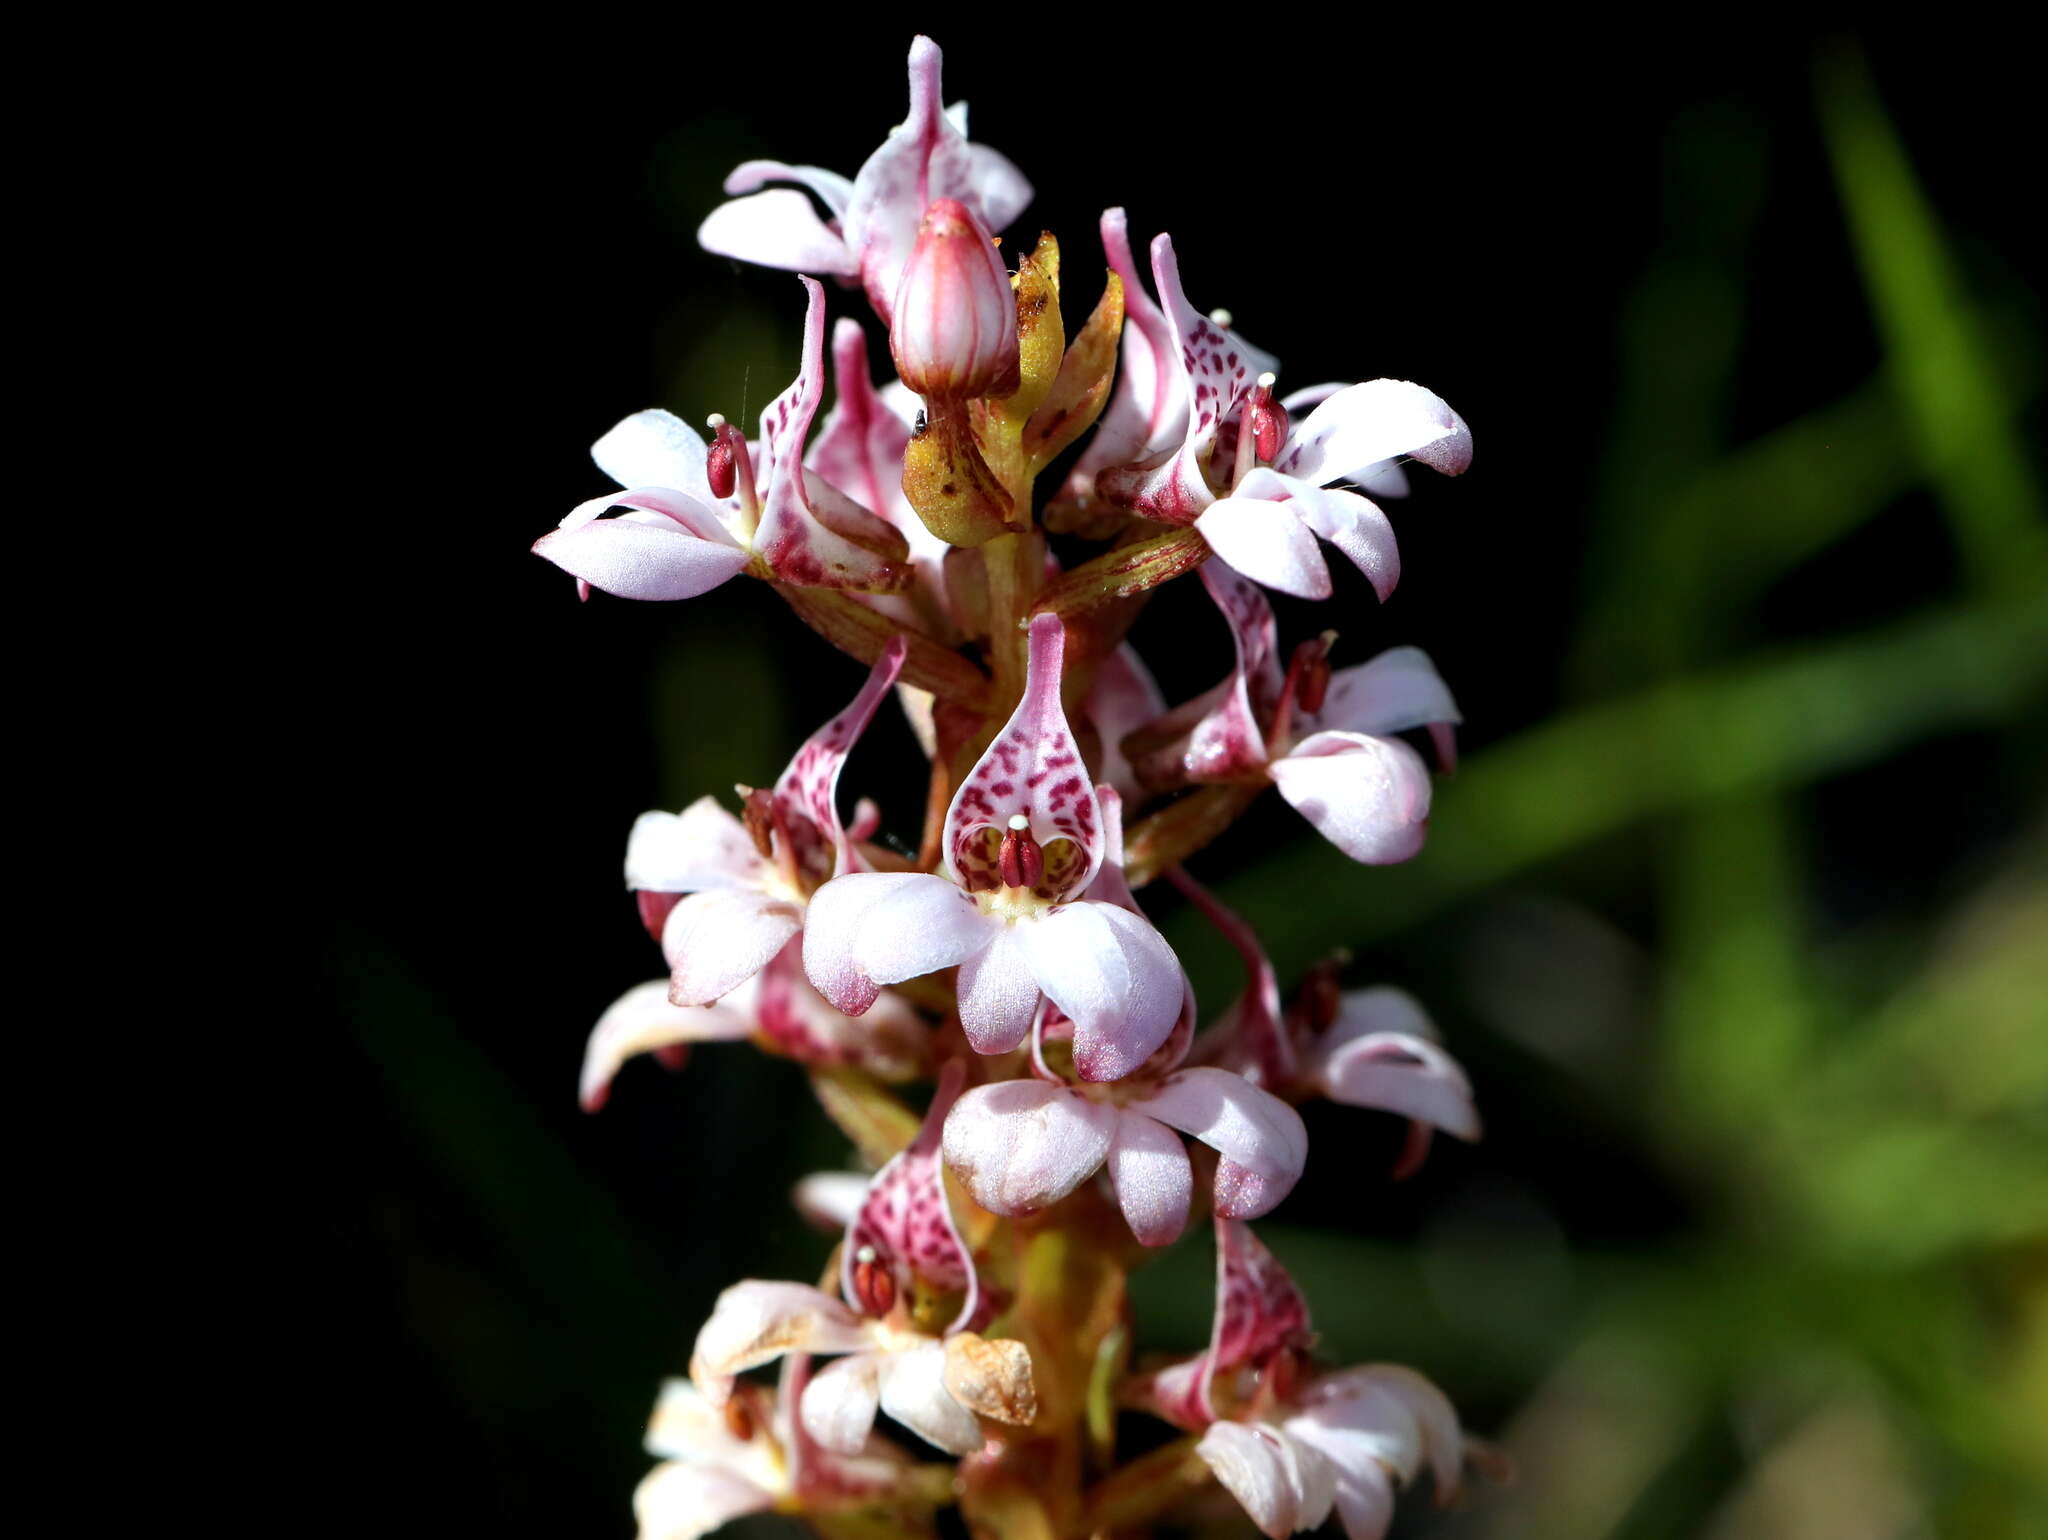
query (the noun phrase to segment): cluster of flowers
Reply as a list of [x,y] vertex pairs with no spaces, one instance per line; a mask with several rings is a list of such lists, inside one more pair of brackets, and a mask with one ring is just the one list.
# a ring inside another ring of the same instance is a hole
[[[1171,240],[1153,242],[1149,298],[1117,209],[1102,216],[1107,292],[1070,342],[1059,309],[1058,247],[1046,236],[1008,272],[994,234],[1020,214],[1032,190],[1007,158],[967,140],[964,108],[942,105],[939,49],[920,37],[910,52],[911,113],[850,180],[814,167],[748,162],[700,233],[710,251],[859,285],[887,327],[899,382],[875,388],[860,323],[843,318],[829,337],[835,404],[813,434],[827,377],[824,286],[810,275],[801,369],[751,437],[714,415],[708,440],[662,410],[627,417],[592,452],[621,489],[583,503],[534,548],[590,589],[634,599],[687,599],[743,574],[767,583],[822,635],[872,666],[864,688],[734,815],[713,798],[639,819],[628,843],[626,879],[670,969],[607,1010],[590,1039],[581,1096],[595,1110],[624,1060],[649,1051],[675,1066],[693,1042],[747,1039],[809,1067],[821,1099],[880,1170],[803,1183],[799,1209],[843,1235],[824,1287],[749,1279],[726,1290],[698,1337],[688,1379],[665,1388],[648,1439],[661,1463],[635,1499],[644,1540],[685,1540],[751,1510],[801,1513],[827,1534],[854,1515],[923,1533],[935,1508],[957,1501],[977,1534],[1132,1532],[1219,1482],[1275,1538],[1337,1516],[1352,1540],[1383,1534],[1396,1488],[1429,1466],[1440,1500],[1456,1491],[1468,1450],[1445,1398],[1413,1371],[1383,1365],[1317,1373],[1303,1299],[1247,1226],[1284,1200],[1308,1158],[1298,1103],[1319,1096],[1409,1119],[1404,1168],[1420,1160],[1432,1130],[1477,1137],[1470,1087],[1413,999],[1387,988],[1343,993],[1333,961],[1286,1004],[1258,939],[1181,866],[1271,785],[1342,851],[1363,863],[1402,861],[1421,847],[1432,782],[1410,732],[1448,762],[1457,710],[1426,656],[1406,647],[1333,671],[1330,632],[1282,654],[1264,588],[1317,599],[1332,592],[1321,541],[1353,560],[1384,598],[1399,575],[1393,530],[1373,500],[1405,491],[1401,460],[1461,472],[1471,441],[1458,415],[1420,386],[1385,380],[1274,395],[1277,363],[1186,301]],[[1219,1278],[1211,1344],[1186,1363],[1134,1367],[1123,1281],[1147,1249],[1174,1243],[1198,1213],[1214,1216]],[[1197,572],[1235,644],[1236,666],[1216,688],[1171,710],[1125,637],[1150,588]],[[879,845],[872,802],[841,820],[841,766],[893,689],[932,764],[919,858]],[[1249,980],[1241,999],[1200,1035],[1187,974],[1133,893],[1156,875],[1178,886],[1239,953]],[[1116,1411],[1148,1411],[1187,1435],[1119,1466]],[[1040,510],[1036,478],[1092,426],[1096,435]],[[874,1430],[880,1413],[958,1463],[922,1461]],[[1062,571],[1045,531],[1107,543],[1098,556]],[[920,1119],[888,1087],[923,1079],[938,1088]],[[738,1377],[780,1358],[779,1390]]]

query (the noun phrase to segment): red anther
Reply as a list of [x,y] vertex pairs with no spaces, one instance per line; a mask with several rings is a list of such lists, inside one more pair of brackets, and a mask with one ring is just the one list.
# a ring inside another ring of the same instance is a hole
[[1003,882],[1007,887],[1028,889],[1037,887],[1044,877],[1043,852],[1029,831],[1028,822],[1022,814],[1014,816],[1004,834],[999,852],[998,867]]
[[864,1248],[862,1255],[856,1260],[853,1272],[854,1293],[864,1312],[872,1317],[882,1317],[888,1313],[896,1298],[895,1280],[889,1270],[873,1252],[871,1248]]
[[706,474],[710,489],[715,497],[723,499],[733,496],[736,484],[736,467],[733,447],[727,435],[731,431],[728,425],[720,423],[707,455]]
[[773,837],[778,823],[772,794],[767,790],[743,788],[743,823],[758,851],[764,859],[775,859]]
[[724,1412],[727,1428],[734,1438],[742,1443],[751,1442],[756,1432],[755,1419],[743,1396],[736,1396],[727,1402]]
[[1323,637],[1302,642],[1297,647],[1290,662],[1288,681],[1296,708],[1311,716],[1322,709],[1332,675],[1328,657],[1334,633],[1326,633]]
[[1327,961],[1312,968],[1304,979],[1296,995],[1295,1010],[1298,1018],[1309,1031],[1320,1034],[1334,1023],[1341,1009],[1342,995],[1339,963]]
[[1261,376],[1253,394],[1251,417],[1257,459],[1263,463],[1271,463],[1278,455],[1286,440],[1291,421],[1285,409],[1272,395],[1272,376]]
[[1431,1125],[1418,1121],[1411,1121],[1407,1127],[1402,1149],[1391,1172],[1391,1180],[1398,1182],[1407,1180],[1420,1170],[1432,1145],[1433,1131]]

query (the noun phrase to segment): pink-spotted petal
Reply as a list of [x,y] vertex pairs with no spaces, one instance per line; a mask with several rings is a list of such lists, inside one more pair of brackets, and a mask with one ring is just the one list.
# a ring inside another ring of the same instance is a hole
[[930,877],[916,873],[854,873],[828,880],[812,896],[806,910],[801,957],[807,978],[828,1003],[850,1015],[859,1016],[875,1005],[880,985],[861,969],[855,955],[857,933],[871,910],[907,885],[930,882]]
[[1316,721],[1327,729],[1384,737],[1425,726],[1460,723],[1462,718],[1449,691],[1428,656],[1416,647],[1399,647],[1382,652],[1364,664],[1334,672]]
[[670,412],[651,408],[624,418],[594,444],[591,451],[595,464],[622,487],[665,488],[681,491],[707,504],[715,501],[706,478],[706,445],[700,434]]
[[1273,469],[1319,485],[1356,478],[1381,462],[1409,455],[1447,474],[1460,474],[1471,462],[1471,435],[1460,417],[1432,392],[1409,382],[1383,379],[1352,385],[1331,395],[1295,426]]
[[1089,901],[1068,905],[1041,922],[1031,944],[1033,966],[1040,988],[1075,1022],[1074,1055],[1076,1070],[1083,1079],[1100,1082],[1117,1080],[1139,1068],[1167,1040],[1182,1012],[1187,987],[1184,974],[1169,945],[1144,916],[1113,904]]
[[1246,1221],[1262,1218],[1278,1206],[1292,1189],[1293,1180],[1266,1176],[1226,1158],[1219,1158],[1212,1184],[1212,1204],[1218,1218]]
[[1152,242],[1151,257],[1161,303],[1187,386],[1190,417],[1187,450],[1204,454],[1214,442],[1219,422],[1232,415],[1255,387],[1258,375],[1279,370],[1279,361],[1193,308],[1183,290],[1176,253],[1169,235],[1161,234]]
[[913,1008],[894,991],[881,991],[869,1009],[856,1019],[845,1014],[820,997],[803,973],[801,941],[792,941],[760,972],[757,1015],[760,1033],[769,1043],[799,1062],[810,1065],[856,1065],[881,1078],[894,1081],[913,1077],[922,1069],[928,1053],[929,1032]]
[[908,645],[900,634],[889,641],[854,701],[806,740],[776,783],[772,794],[779,807],[798,813],[823,834],[834,849],[834,877],[855,869],[860,861],[838,815],[835,791],[844,763],[899,674]]
[[1221,563],[1212,561],[1199,568],[1200,579],[1230,629],[1236,661],[1231,673],[1213,690],[1161,717],[1149,736],[1161,740],[1161,746],[1145,754],[1139,767],[1143,776],[1158,785],[1239,780],[1260,773],[1267,760],[1266,733],[1274,714],[1284,677],[1276,655],[1276,629],[1272,609],[1258,585]]
[[701,224],[696,235],[705,250],[739,261],[788,270],[851,277],[859,271],[858,264],[841,235],[833,231],[817,213],[806,194],[789,188],[774,188],[720,204]]
[[757,890],[721,887],[692,894],[673,908],[663,928],[662,948],[671,969],[671,998],[677,1005],[702,1006],[713,1003],[762,970],[802,928],[803,915],[794,903]]
[[[535,542],[533,552],[592,587],[621,598],[650,601],[690,599],[723,583],[748,566],[749,557],[711,511],[682,494],[644,487],[588,501],[571,512],[561,527]],[[608,507],[623,506],[636,511],[616,518],[599,517]]]
[[941,839],[946,873],[973,892],[1000,885],[996,846],[1011,817],[1023,816],[1040,847],[1071,841],[1071,851],[1062,861],[1058,849],[1046,849],[1046,897],[1082,892],[1099,866],[1103,850],[1100,812],[1082,756],[1060,702],[1065,630],[1057,616],[1042,613],[1030,623],[1027,678],[1023,697],[1005,726],[963,780],[950,805]]
[[813,505],[803,463],[805,443],[824,390],[824,293],[816,279],[802,277],[808,300],[800,369],[797,379],[763,411],[761,422],[762,463],[760,523],[754,538],[754,548],[780,580],[804,586],[847,588],[888,592],[907,586],[911,575],[907,561],[893,561],[854,542],[822,521]]
[[1291,1183],[1302,1171],[1307,1157],[1307,1136],[1298,1113],[1283,1101],[1232,1072],[1206,1065],[1177,1071],[1155,1091],[1130,1105],[1210,1145],[1224,1156],[1264,1176]]
[[735,1375],[790,1353],[838,1354],[856,1351],[868,1344],[867,1328],[841,1301],[807,1285],[776,1281],[746,1280],[724,1289],[696,1340],[690,1364],[690,1378],[713,1405],[722,1406],[730,1396]]
[[963,1077],[961,1061],[953,1060],[943,1074],[917,1138],[876,1174],[846,1231],[841,1263],[841,1291],[853,1309],[866,1309],[860,1290],[861,1265],[878,1266],[887,1272],[893,1285],[889,1298],[907,1297],[918,1282],[941,1292],[961,1292],[966,1297],[950,1329],[960,1329],[973,1315],[977,1304],[975,1271],[970,1253],[954,1223],[944,1185],[941,1152],[943,1124],[959,1094]]
[[597,1112],[608,1099],[610,1084],[625,1061],[636,1055],[691,1042],[745,1039],[753,1031],[752,987],[744,984],[713,1006],[681,1007],[670,1003],[668,979],[643,983],[626,992],[603,1013],[588,1039],[579,1082],[579,1100],[585,1111]]
[[[900,883],[862,916],[853,939],[853,959],[860,972],[878,984],[897,983],[964,962],[992,944],[1001,923],[983,915],[973,899],[944,878],[931,874],[909,874],[909,880]],[[820,895],[835,885],[828,883]]]
[[946,1163],[959,1175],[978,1204],[996,1214],[1013,1215],[1031,1213],[1061,1199],[1103,1165],[1119,1116],[1117,1110],[1084,1100],[1066,1088],[1033,1080],[1013,1080],[975,1088],[962,1095],[947,1117],[943,1145]]
[[1136,1111],[1121,1112],[1107,1158],[1107,1168],[1118,1203],[1136,1239],[1145,1246],[1165,1246],[1178,1239],[1185,1227],[1192,1202],[1192,1166],[1181,1138],[1158,1122]]
[[625,881],[629,890],[677,893],[731,886],[758,886],[767,869],[743,824],[707,794],[677,814],[654,810],[640,815],[630,832],[625,863]]
[[811,1376],[800,1397],[800,1414],[805,1433],[828,1450],[847,1455],[860,1453],[871,1433],[879,1404],[879,1370],[881,1354],[859,1353],[831,1362]]
[[1289,503],[1235,495],[1209,505],[1193,522],[1217,556],[1247,578],[1275,590],[1306,599],[1326,599],[1332,592],[1331,578],[1315,537]]
[[1432,791],[1428,770],[1417,753],[1399,740],[1326,730],[1312,735],[1268,768],[1280,793],[1329,840],[1351,858],[1366,864],[1390,864],[1412,858],[1422,847]]
[[1007,1053],[1020,1045],[1030,1030],[1039,1005],[1040,992],[1025,937],[1038,928],[1038,922],[1024,920],[1013,926],[994,926],[988,946],[961,964],[958,982],[958,1010],[964,1034],[975,1051],[985,1054]]

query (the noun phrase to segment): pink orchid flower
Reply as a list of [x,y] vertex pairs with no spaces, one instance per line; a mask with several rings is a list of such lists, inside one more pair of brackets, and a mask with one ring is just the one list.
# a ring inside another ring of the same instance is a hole
[[689,1047],[697,1043],[748,1040],[807,1065],[853,1065],[889,1082],[915,1077],[925,1062],[930,1034],[911,1005],[889,990],[862,1019],[848,1018],[818,995],[802,972],[800,943],[792,940],[761,970],[706,1007],[672,1004],[669,979],[649,981],[625,992],[600,1018],[588,1039],[579,1084],[580,1102],[586,1111],[599,1111],[609,1098],[611,1084],[627,1059],[652,1052],[671,1068],[680,1068]]
[[[1112,1084],[1085,1081],[1052,1066],[1045,1044],[1071,1045],[1074,1025],[1054,1009],[1044,1009],[1033,1029],[1033,1078],[1005,1081],[970,1089],[955,1105],[944,1129],[945,1159],[983,1209],[1009,1216],[1033,1213],[1065,1197],[1101,1169],[1135,1238],[1147,1247],[1171,1244],[1185,1228],[1192,1204],[1193,1169],[1180,1134],[1190,1135],[1219,1152],[1214,1198],[1218,1212],[1247,1219],[1269,1212],[1292,1188],[1306,1164],[1307,1136],[1298,1114],[1284,1102],[1229,1070],[1208,1066],[1182,1067],[1192,1036],[1195,997],[1183,974],[1183,1007],[1170,1036],[1145,1063]],[[1121,798],[1105,785],[1097,793],[1104,812],[1106,856],[1089,896],[1142,916],[1122,873]]]
[[[917,36],[909,53],[910,113],[851,179],[820,168],[763,160],[745,162],[727,177],[724,190],[735,199],[715,209],[698,230],[700,243],[709,251],[749,263],[861,280],[877,313],[889,321],[903,269],[911,254],[926,207],[938,199],[956,199],[992,230],[1001,231],[1028,205],[1033,191],[1019,170],[997,151],[968,142],[965,103],[941,110],[941,49],[927,37]],[[805,194],[789,188],[760,189],[772,182],[798,182],[830,211],[831,221],[821,220]]]
[[1251,926],[1177,867],[1168,876],[1208,917],[1243,960],[1249,977],[1246,991],[1193,1048],[1191,1057],[1235,1072],[1292,1104],[1319,1097],[1351,1106],[1394,1113],[1409,1120],[1409,1134],[1392,1176],[1399,1181],[1420,1168],[1436,1129],[1472,1143],[1482,1134],[1471,1086],[1461,1066],[1440,1046],[1434,1025],[1414,997],[1387,986],[1340,993],[1335,962],[1313,969],[1291,1009],[1282,1017],[1277,977]]
[[838,814],[835,791],[844,762],[900,670],[907,645],[897,636],[886,649],[853,702],[804,743],[770,791],[748,793],[745,823],[707,795],[677,814],[656,811],[640,815],[629,838],[625,870],[627,886],[638,894],[643,919],[660,941],[672,972],[672,999],[679,1005],[710,1006],[764,968],[803,928],[806,908],[819,884],[866,864]]
[[1297,1287],[1278,1261],[1241,1223],[1217,1220],[1217,1292],[1210,1347],[1195,1358],[1151,1376],[1139,1392],[1160,1415],[1202,1435],[1195,1450],[1270,1540],[1322,1526],[1334,1508],[1348,1540],[1381,1540],[1391,1519],[1395,1489],[1413,1480],[1426,1462],[1433,1471],[1438,1503],[1454,1498],[1463,1472],[1466,1445],[1455,1413],[1440,1391],[1416,1372],[1396,1365],[1369,1365],[1311,1378],[1309,1314]]
[[639,1540],[695,1540],[746,1514],[773,1512],[826,1513],[899,1496],[917,1467],[906,1452],[882,1438],[870,1438],[856,1453],[844,1454],[820,1448],[788,1415],[788,1405],[803,1394],[809,1365],[801,1356],[792,1358],[779,1391],[748,1385],[719,1408],[686,1380],[666,1380],[647,1430],[644,1447],[662,1461],[641,1482],[633,1498]]
[[1056,616],[1040,615],[1030,625],[1027,684],[1017,709],[957,789],[944,820],[941,873],[855,873],[829,881],[812,899],[804,940],[804,965],[821,994],[850,1015],[866,1011],[880,987],[959,965],[958,1012],[969,1042],[981,1053],[1010,1052],[1029,1034],[1043,993],[1075,1024],[1075,1064],[1085,1080],[1112,1081],[1143,1063],[1171,1032],[1182,1005],[1182,971],[1165,941],[1142,915],[1085,895],[1104,858],[1103,815],[1060,701],[1065,632]]
[[1356,667],[1330,672],[1326,662],[1327,640],[1306,643],[1284,676],[1277,658],[1272,610],[1256,585],[1212,561],[1199,574],[1232,631],[1237,663],[1222,685],[1165,715],[1144,732],[1138,775],[1156,790],[1187,782],[1266,780],[1344,854],[1367,864],[1390,864],[1411,858],[1423,845],[1431,799],[1430,773],[1421,756],[1394,734],[1427,726],[1441,761],[1454,763],[1454,727],[1461,719],[1447,688],[1426,655],[1413,647],[1393,648]]
[[727,1405],[739,1373],[791,1353],[836,1355],[835,1361],[811,1377],[800,1398],[799,1417],[806,1434],[827,1450],[852,1454],[865,1446],[879,1410],[949,1454],[965,1454],[985,1443],[977,1414],[1028,1423],[1033,1407],[1029,1355],[1020,1343],[983,1341],[971,1329],[987,1317],[971,1256],[950,1216],[939,1159],[940,1128],[963,1079],[957,1061],[950,1065],[918,1138],[877,1173],[846,1230],[841,1253],[841,1299],[804,1284],[747,1280],[725,1290],[698,1336],[690,1365],[691,1379],[713,1407]]
[[1301,597],[1328,598],[1333,586],[1317,540],[1329,541],[1360,567],[1383,600],[1399,580],[1399,557],[1391,526],[1377,506],[1358,493],[1334,488],[1340,481],[1368,485],[1382,495],[1401,495],[1407,486],[1395,460],[1408,456],[1447,474],[1460,474],[1471,462],[1471,435],[1460,417],[1430,391],[1404,381],[1380,380],[1345,386],[1322,385],[1275,401],[1278,362],[1231,331],[1226,314],[1200,315],[1186,299],[1170,236],[1153,241],[1151,265],[1164,308],[1146,299],[1132,260],[1121,209],[1103,218],[1104,249],[1125,283],[1127,317],[1119,383],[1094,442],[1076,468],[1067,496],[1101,498],[1154,519],[1197,526],[1218,556],[1260,584]]
[[[713,418],[718,442],[708,447],[695,430],[665,411],[647,410],[621,421],[592,448],[598,466],[628,490],[581,503],[532,549],[578,579],[580,592],[595,588],[628,599],[671,600],[694,597],[749,569],[771,580],[805,586],[893,592],[911,581],[904,538],[894,526],[804,466],[804,446],[824,388],[824,298],[821,284],[804,277],[809,302],[798,378],[762,412],[759,439],[751,444],[721,418]],[[602,517],[613,507],[627,510],[614,518]]]

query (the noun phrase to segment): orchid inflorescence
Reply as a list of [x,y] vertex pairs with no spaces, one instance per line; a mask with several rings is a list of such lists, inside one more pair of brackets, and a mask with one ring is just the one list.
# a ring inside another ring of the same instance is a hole
[[[1433,1130],[1477,1138],[1470,1087],[1413,998],[1389,988],[1343,991],[1336,961],[1315,969],[1289,1003],[1255,934],[1184,869],[1268,784],[1355,861],[1400,862],[1421,848],[1432,783],[1420,742],[1447,766],[1459,713],[1426,655],[1407,647],[1334,670],[1330,631],[1283,653],[1265,588],[1316,600],[1333,591],[1324,542],[1358,566],[1383,600],[1399,578],[1395,536],[1375,497],[1405,493],[1405,460],[1456,475],[1471,458],[1465,423],[1429,390],[1389,379],[1276,394],[1277,363],[1186,300],[1171,239],[1153,240],[1149,297],[1118,209],[1102,216],[1105,291],[1070,342],[1062,319],[1059,246],[1046,234],[1008,270],[996,237],[1032,196],[1010,160],[967,139],[965,107],[942,105],[939,48],[919,37],[909,53],[911,113],[851,179],[815,167],[747,162],[700,233],[711,252],[800,272],[808,304],[799,372],[748,436],[715,414],[707,438],[660,409],[628,416],[592,452],[621,489],[584,502],[534,548],[590,590],[636,599],[688,599],[742,575],[767,584],[821,635],[872,668],[854,700],[806,742],[772,786],[640,817],[627,844],[626,879],[670,972],[623,995],[590,1036],[581,1097],[596,1110],[625,1059],[648,1051],[677,1066],[693,1042],[746,1039],[799,1063],[875,1175],[821,1174],[798,1187],[798,1209],[843,1236],[821,1286],[747,1279],[725,1290],[697,1339],[688,1377],[664,1388],[647,1440],[662,1462],[635,1497],[643,1540],[686,1540],[749,1511],[797,1513],[826,1535],[924,1534],[953,1502],[976,1535],[1058,1537],[1141,1532],[1222,1486],[1271,1537],[1338,1520],[1352,1540],[1382,1535],[1398,1488],[1429,1468],[1439,1501],[1456,1493],[1471,1451],[1444,1396],[1411,1369],[1318,1367],[1303,1296],[1248,1226],[1284,1200],[1308,1159],[1299,1102],[1318,1096],[1408,1119],[1401,1172],[1420,1162]],[[1133,1363],[1126,1277],[1150,1250],[1175,1242],[1199,1213],[1214,1217],[1218,1285],[1210,1346],[1180,1364]],[[1209,692],[1171,709],[1125,637],[1154,587],[1196,573],[1235,645],[1235,667]],[[841,767],[893,689],[931,765],[920,848],[880,843],[876,805],[839,812]],[[1245,993],[1201,1033],[1189,978],[1135,895],[1156,876],[1179,888],[1243,960]],[[814,273],[861,289],[887,326],[898,382],[876,389],[859,321],[826,326],[826,290]],[[1119,1413],[1167,1424],[1140,1455],[1119,1453]],[[1093,427],[1092,438],[1047,498],[1037,480]],[[1047,533],[1107,548],[1063,569]],[[936,1083],[921,1117],[892,1088]],[[741,1377],[779,1359],[777,1388]]]

